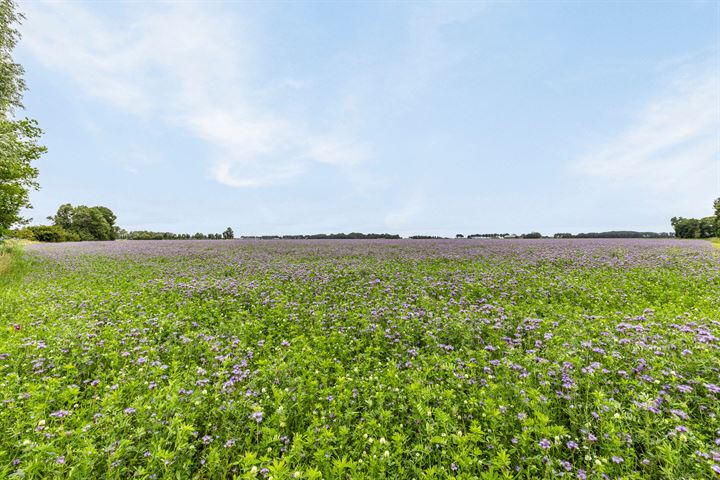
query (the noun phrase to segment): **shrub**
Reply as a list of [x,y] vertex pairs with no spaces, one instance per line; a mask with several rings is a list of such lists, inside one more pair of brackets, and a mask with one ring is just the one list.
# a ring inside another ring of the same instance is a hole
[[18,238],[43,242],[50,242],[52,243],[74,241],[80,241],[81,239],[76,233],[68,231],[59,226],[29,226],[31,227],[26,227],[16,232],[15,235]]

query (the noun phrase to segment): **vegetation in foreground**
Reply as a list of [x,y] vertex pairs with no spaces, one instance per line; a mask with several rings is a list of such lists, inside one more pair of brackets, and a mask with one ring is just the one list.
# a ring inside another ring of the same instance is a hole
[[611,478],[712,478],[720,469],[720,323],[720,253],[704,241],[563,240],[528,242],[507,240],[470,243],[452,241],[302,242],[89,242],[74,244],[37,244],[27,247],[23,277],[0,287],[0,429],[0,478]]

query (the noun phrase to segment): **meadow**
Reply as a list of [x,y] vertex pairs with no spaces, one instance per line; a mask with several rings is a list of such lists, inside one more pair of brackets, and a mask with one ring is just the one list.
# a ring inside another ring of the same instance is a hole
[[228,478],[439,478],[698,479],[720,477],[720,251],[708,242],[669,240],[391,240],[385,241],[128,241],[30,245],[14,253],[0,281],[0,478],[139,478],[143,479]]

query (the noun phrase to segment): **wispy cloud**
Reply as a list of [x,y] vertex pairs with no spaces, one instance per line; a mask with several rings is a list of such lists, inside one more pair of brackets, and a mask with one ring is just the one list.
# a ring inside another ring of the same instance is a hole
[[649,194],[672,206],[697,209],[700,204],[709,208],[711,199],[720,194],[720,66],[716,58],[717,51],[708,59],[694,59],[681,65],[674,65],[675,70],[663,89],[654,95],[642,106],[634,119],[621,131],[601,144],[589,148],[588,153],[573,163],[573,169],[580,174],[608,179],[622,187]]
[[[252,85],[254,51],[250,28],[236,16],[230,16],[219,6],[164,3],[130,9],[122,21],[111,21],[81,4],[72,3],[45,2],[24,4],[27,19],[23,27],[25,35],[23,44],[39,62],[74,82],[82,93],[132,115],[177,127],[210,145],[210,177],[223,184],[235,187],[257,187],[292,181],[318,163],[342,167],[360,163],[368,157],[368,149],[351,138],[326,133],[318,134],[307,126],[292,122],[280,113],[263,108],[253,101],[256,92]],[[292,79],[286,79],[288,85],[299,85]]]

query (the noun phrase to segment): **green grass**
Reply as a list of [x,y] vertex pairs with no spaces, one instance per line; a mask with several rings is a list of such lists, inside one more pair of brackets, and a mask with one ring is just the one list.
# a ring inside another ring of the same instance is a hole
[[35,246],[23,255],[11,251],[12,265],[0,289],[0,478],[199,478],[569,478],[712,478],[720,456],[720,394],[720,253],[703,242],[644,241],[450,242],[129,242],[100,245]]
[[23,272],[23,259],[22,244],[12,240],[10,241],[0,242],[0,286],[19,280],[22,276]]

